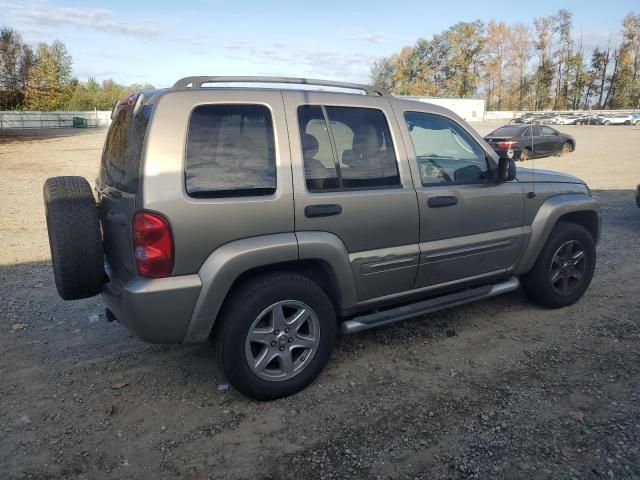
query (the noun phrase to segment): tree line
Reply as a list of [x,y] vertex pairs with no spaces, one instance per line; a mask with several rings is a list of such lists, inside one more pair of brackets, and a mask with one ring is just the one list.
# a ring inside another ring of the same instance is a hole
[[69,111],[104,110],[112,110],[116,100],[134,91],[153,89],[151,85],[135,85],[125,86],[110,80],[99,82],[92,78],[85,82],[81,82],[72,77],[72,58],[63,42],[56,40],[50,44],[40,43],[35,50],[24,42],[18,31],[3,26],[0,30],[0,110],[23,110],[46,111],[65,110]]
[[621,27],[621,40],[615,45],[598,46],[585,54],[581,38],[577,41],[573,29],[573,15],[569,10],[561,9],[556,14],[535,18],[532,24],[518,23],[509,25],[502,21],[492,20],[485,25],[482,21],[460,22],[428,39],[420,38],[415,44],[374,63],[371,69],[371,83],[399,95],[469,97],[484,96],[488,110],[540,110],[552,108],[558,110],[640,108],[640,15],[631,12],[624,17]]

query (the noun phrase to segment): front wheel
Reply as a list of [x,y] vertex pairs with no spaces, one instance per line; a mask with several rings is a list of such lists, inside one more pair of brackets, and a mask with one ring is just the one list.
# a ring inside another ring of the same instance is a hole
[[308,278],[292,272],[281,272],[260,276],[239,285],[225,304],[214,337],[215,346],[222,369],[232,385],[246,395],[259,400],[269,400],[291,395],[301,390],[314,380],[326,364],[334,345],[337,325],[333,304],[322,288]]
[[569,142],[565,142],[562,146],[561,151],[561,155],[564,156],[568,155],[572,150],[571,144]]
[[522,279],[522,285],[525,292],[532,300],[541,305],[550,308],[559,308],[573,304],[583,295],[591,283],[596,263],[596,253],[594,240],[589,232],[579,224],[560,222],[553,229],[534,266]]

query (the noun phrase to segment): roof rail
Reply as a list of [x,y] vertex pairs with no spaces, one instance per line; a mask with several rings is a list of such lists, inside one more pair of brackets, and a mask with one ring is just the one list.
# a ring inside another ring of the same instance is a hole
[[383,89],[367,85],[353,83],[289,77],[248,76],[191,76],[180,79],[173,85],[172,90],[180,90],[197,89],[202,88],[202,84],[215,83],[273,83],[317,86],[332,87],[364,91],[366,95],[377,96],[388,96],[388,93]]

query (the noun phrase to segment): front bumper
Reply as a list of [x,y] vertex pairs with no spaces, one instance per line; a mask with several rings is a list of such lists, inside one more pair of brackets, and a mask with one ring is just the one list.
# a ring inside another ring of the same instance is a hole
[[134,334],[147,342],[166,344],[182,343],[202,286],[199,275],[186,275],[156,279],[151,279],[140,277],[136,277],[125,283],[114,278],[103,287],[102,295],[108,309]]

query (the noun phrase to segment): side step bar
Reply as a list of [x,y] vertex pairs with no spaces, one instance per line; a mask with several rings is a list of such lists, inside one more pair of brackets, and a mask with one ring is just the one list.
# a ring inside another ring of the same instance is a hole
[[349,334],[388,324],[451,307],[491,297],[518,289],[520,284],[518,277],[512,277],[507,280],[498,284],[481,286],[458,292],[382,311],[378,311],[357,317],[344,322],[340,326],[341,334]]

